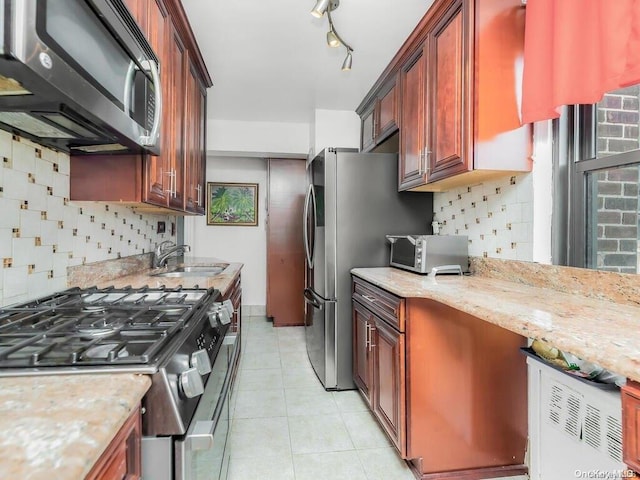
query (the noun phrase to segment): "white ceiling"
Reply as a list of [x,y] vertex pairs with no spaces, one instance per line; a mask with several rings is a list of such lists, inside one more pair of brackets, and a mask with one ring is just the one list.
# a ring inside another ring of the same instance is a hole
[[434,0],[343,0],[332,16],[337,31],[354,50],[352,71],[340,71],[345,54],[345,48],[329,48],[326,43],[327,17],[318,19],[309,14],[316,0],[182,0],[184,7],[214,83],[208,94],[208,118],[224,120],[290,122],[312,122],[315,109],[355,110],[368,91]]

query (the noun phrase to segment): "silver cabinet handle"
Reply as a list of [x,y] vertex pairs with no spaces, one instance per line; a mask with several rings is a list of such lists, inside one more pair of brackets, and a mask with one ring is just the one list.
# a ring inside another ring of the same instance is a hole
[[167,192],[171,197],[175,197],[175,193],[173,188],[174,184],[174,179],[176,175],[175,169],[171,169],[169,172],[165,172],[165,174],[169,176],[169,188],[164,192]]
[[369,351],[370,351],[377,345],[373,344],[373,332],[377,329],[372,325],[370,325],[369,328]]
[[365,322],[366,333],[365,338],[365,348],[368,350],[366,351],[370,351],[370,324],[367,322]]
[[374,303],[376,302],[376,298],[372,296],[363,294],[362,297],[366,299],[368,301],[372,303]]
[[197,185],[196,186],[197,197],[196,204],[199,206],[201,206],[201,198],[202,188],[200,184],[199,184]]
[[150,134],[147,136],[141,136],[140,139],[141,144],[147,146],[153,146],[157,145],[159,138],[159,130],[161,122],[162,108],[162,89],[159,75],[158,66],[151,60],[145,60],[140,63],[142,67],[151,72],[154,87],[155,105],[153,124]]

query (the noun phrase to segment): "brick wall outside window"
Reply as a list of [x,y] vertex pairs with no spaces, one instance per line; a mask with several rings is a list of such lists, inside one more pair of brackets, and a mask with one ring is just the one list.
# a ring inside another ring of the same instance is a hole
[[[597,239],[596,256],[593,260],[597,269],[627,273],[638,273],[638,234],[640,223],[638,217],[638,184],[640,176],[640,167],[614,168],[595,173],[592,193],[597,195],[593,220]],[[640,149],[639,131],[640,119],[640,86],[636,85],[606,95],[598,105],[597,114],[597,157],[604,157],[614,154]]]

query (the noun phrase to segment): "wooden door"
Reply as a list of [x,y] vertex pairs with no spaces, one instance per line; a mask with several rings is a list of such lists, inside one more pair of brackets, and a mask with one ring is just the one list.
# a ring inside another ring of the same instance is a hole
[[274,326],[304,326],[304,294],[305,257],[303,241],[303,207],[306,190],[306,166],[305,159],[268,159],[267,238],[267,316],[272,317]]
[[468,34],[465,24],[466,13],[463,9],[463,0],[456,0],[430,32],[429,36],[427,61],[428,83],[426,124],[427,128],[427,157],[429,169],[429,181],[436,181],[472,169],[473,165],[470,160],[468,143],[471,138],[471,126],[469,78],[470,72],[467,71],[468,57],[466,42]]
[[159,156],[145,155],[145,174],[143,192],[144,201],[150,203],[161,206],[168,206],[170,177],[167,173],[170,167],[169,157],[171,146],[172,117],[170,105],[171,97],[170,93],[171,85],[171,63],[168,58],[168,43],[171,29],[170,25],[171,21],[163,0],[154,0],[152,1],[144,2],[147,7],[145,15],[146,19],[145,34],[149,41],[160,62],[160,72],[162,91],[163,110],[162,115],[162,124],[160,132],[161,151]]
[[352,301],[353,336],[353,374],[354,382],[360,391],[369,406],[371,406],[373,358],[371,353],[370,338],[370,328],[373,324],[373,314],[358,302]]
[[401,91],[401,103],[402,107],[399,154],[399,191],[425,184],[426,180],[424,176],[425,168],[423,155],[424,137],[424,103],[425,81],[425,59],[421,48],[402,68],[400,73]]
[[370,336],[374,353],[373,366],[374,387],[373,404],[373,411],[402,457],[406,457],[406,420],[405,349],[405,335],[400,333],[391,327],[378,317],[373,316],[374,324],[370,327],[371,331]]

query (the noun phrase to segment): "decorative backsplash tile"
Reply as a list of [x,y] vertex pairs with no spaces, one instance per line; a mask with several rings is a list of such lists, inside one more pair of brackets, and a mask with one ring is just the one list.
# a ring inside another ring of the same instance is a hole
[[155,230],[158,221],[175,222],[175,216],[137,214],[129,207],[116,204],[90,203],[75,204],[69,200],[70,159],[67,155],[38,145],[0,130],[0,212],[0,256],[3,260],[0,272],[0,306],[23,301],[67,288],[67,267],[146,253],[152,250],[158,242],[172,238],[169,233],[158,234]]
[[533,257],[533,190],[531,174],[523,174],[485,183],[434,194],[434,219],[440,223],[440,235],[467,235],[469,239],[469,255],[473,256],[516,260],[531,261]]

